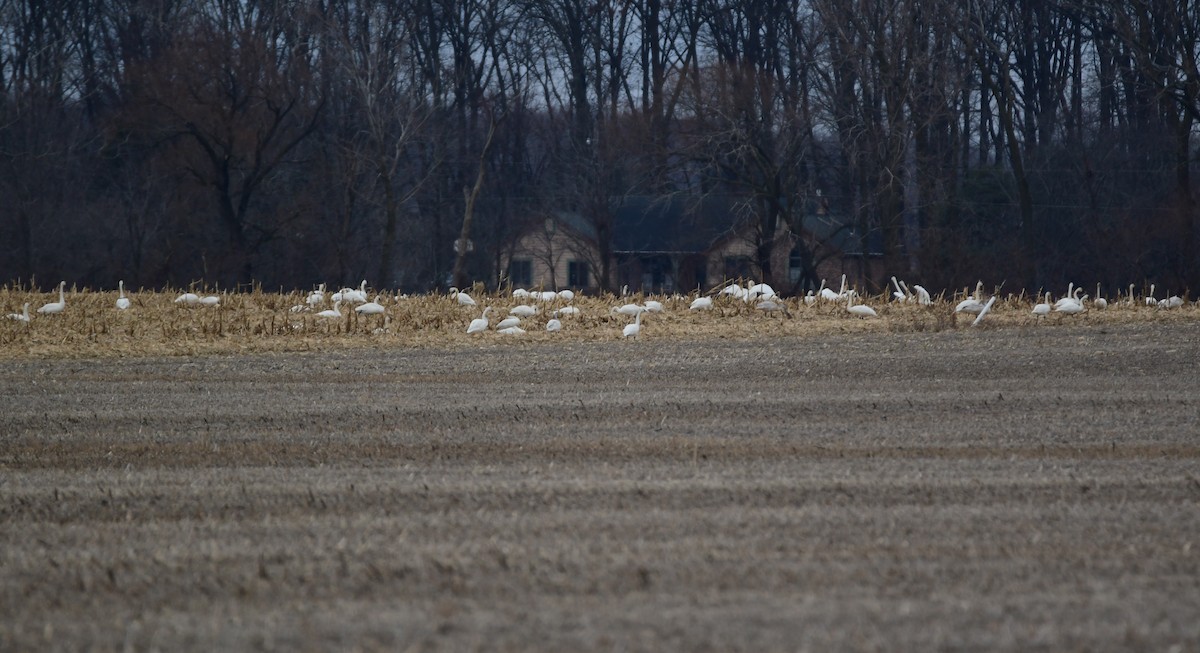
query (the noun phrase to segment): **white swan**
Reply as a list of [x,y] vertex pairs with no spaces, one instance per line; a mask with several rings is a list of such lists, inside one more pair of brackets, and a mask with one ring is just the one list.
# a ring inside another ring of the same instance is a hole
[[711,310],[713,303],[712,298],[707,296],[703,297],[699,297],[692,301],[689,307],[689,310]]
[[323,310],[316,314],[317,317],[324,318],[338,319],[342,317],[340,310],[341,300],[339,299],[334,302],[334,308]]
[[360,304],[368,302],[368,297],[366,291],[366,281],[365,279],[360,283],[360,288],[356,290],[352,289],[344,289],[341,294],[342,301],[351,303]]
[[1037,318],[1049,316],[1052,308],[1051,299],[1051,293],[1047,292],[1045,296],[1045,303],[1038,303],[1033,307],[1032,314]]
[[518,326],[511,326],[503,328],[498,328],[497,333],[508,335],[520,335],[526,333],[525,330]]
[[7,319],[18,321],[26,324],[30,323],[29,307],[30,303],[27,302],[23,304],[22,313],[11,313],[7,315]]
[[557,332],[562,330],[562,324],[560,320],[552,318],[547,322],[546,329],[549,332]]
[[574,306],[565,306],[553,311],[552,316],[556,318],[571,315],[577,315],[580,313],[580,309]]
[[[821,287],[818,291],[819,298],[828,301],[835,301],[840,298],[839,294],[826,286],[826,280],[822,278]],[[843,289],[844,287],[844,283],[845,275],[843,275]]]
[[1183,299],[1177,295],[1173,295],[1160,301],[1157,304],[1158,308],[1169,309],[1181,307],[1184,303]]
[[40,314],[55,314],[62,313],[65,309],[65,281],[61,281],[59,288],[59,301],[45,304],[36,311]]
[[314,307],[324,303],[325,299],[326,284],[322,283],[319,286],[318,290],[311,292],[305,301],[310,307]]
[[646,310],[644,306],[630,303],[617,307],[613,307],[612,312],[624,315],[633,316],[637,315]]
[[492,309],[490,306],[484,309],[480,318],[473,319],[466,330],[468,334],[483,332],[489,328],[489,322],[488,315]]
[[1053,308],[1054,311],[1067,315],[1075,315],[1087,311],[1082,299],[1078,296],[1082,289],[1076,289],[1073,297],[1060,299]]
[[641,328],[640,323],[642,312],[637,312],[634,323],[627,325],[623,328],[623,337],[639,337]]
[[450,287],[450,296],[455,297],[459,305],[468,306],[476,306],[477,304],[475,300],[466,293],[461,291],[455,287]]
[[1097,293],[1093,303],[1098,309],[1106,309],[1108,305],[1107,300],[1101,296],[1101,285],[1098,281],[1097,286]]
[[978,314],[982,311],[984,305],[979,296],[982,291],[982,281],[978,281],[974,295],[968,297],[957,304],[955,308],[955,313],[964,312],[962,313]]
[[536,314],[538,310],[536,307],[528,305],[520,305],[513,307],[509,310],[509,314],[521,317],[530,317]]
[[854,304],[854,294],[847,295],[847,311],[856,316],[862,318],[877,317],[876,311],[870,307],[862,304]]
[[204,306],[218,306],[220,302],[220,297],[215,295],[209,295],[199,299],[199,303]]
[[499,332],[519,325],[521,318],[517,316],[509,316],[499,322],[496,327]]
[[1056,310],[1068,303],[1077,302],[1078,300],[1076,296],[1075,288],[1073,282],[1069,284],[1069,286],[1067,295],[1061,298],[1055,302],[1054,307]]
[[761,298],[765,299],[773,297],[777,294],[770,285],[765,283],[760,283],[750,286],[747,290],[746,300],[750,301],[757,298]]
[[1145,303],[1149,306],[1153,306],[1157,305],[1157,301],[1154,297],[1155,289],[1155,285],[1151,283],[1149,295],[1145,299]]
[[123,283],[123,280],[119,280],[119,297],[116,301],[116,308],[119,310],[125,310],[129,308],[130,304],[130,300],[125,295]]
[[917,300],[921,305],[930,305],[932,302],[930,294],[923,286],[914,283],[913,288],[916,292]]
[[517,298],[527,298],[530,296],[530,292],[523,288],[517,288],[512,291],[512,297]]
[[564,301],[569,302],[573,300],[575,296],[574,292],[568,289],[564,289],[557,293],[559,299],[561,299]]
[[543,302],[552,302],[558,299],[558,293],[553,291],[542,291],[538,293],[535,293],[536,297],[535,298]]
[[200,302],[200,297],[196,294],[189,291],[178,296],[174,301],[175,303],[190,306],[194,306]]
[[385,313],[386,309],[382,305],[378,303],[379,296],[377,295],[375,301],[364,303],[354,309],[356,313],[364,315],[376,315]]
[[644,310],[651,312],[663,312],[664,308],[663,304],[661,302],[654,300],[646,300],[643,305]]
[[971,325],[973,327],[977,326],[982,322],[983,318],[987,315],[998,296],[993,295],[987,302]]
[[894,275],[890,277],[895,289],[895,290],[892,294],[895,300],[902,303],[909,301],[909,296],[902,288],[899,282]]

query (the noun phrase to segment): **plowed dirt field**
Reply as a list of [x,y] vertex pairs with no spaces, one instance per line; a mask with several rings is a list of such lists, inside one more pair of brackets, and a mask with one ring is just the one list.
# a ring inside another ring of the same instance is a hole
[[481,343],[478,348],[368,349],[322,353],[84,360],[0,360],[0,650],[761,651],[1200,651],[1200,323],[1064,326],[744,339]]

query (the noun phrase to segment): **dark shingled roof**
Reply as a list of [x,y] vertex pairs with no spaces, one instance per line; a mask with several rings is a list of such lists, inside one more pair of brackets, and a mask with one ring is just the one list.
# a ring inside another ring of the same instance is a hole
[[613,250],[618,253],[701,253],[706,251],[721,237],[731,232],[735,218],[729,199],[721,197],[700,198],[677,196],[629,196],[618,200],[614,208]]

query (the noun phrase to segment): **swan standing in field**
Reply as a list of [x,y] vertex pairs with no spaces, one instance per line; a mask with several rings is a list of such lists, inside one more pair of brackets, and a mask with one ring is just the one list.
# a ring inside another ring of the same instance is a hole
[[1048,316],[1050,313],[1052,308],[1051,299],[1051,293],[1047,292],[1045,296],[1045,303],[1038,303],[1033,308],[1032,313],[1035,317],[1035,319]]
[[65,281],[60,282],[59,291],[59,301],[45,304],[36,311],[40,314],[55,314],[62,313],[65,309]]
[[325,302],[325,298],[326,284],[320,283],[318,289],[310,293],[306,300],[307,305],[311,307],[315,307]]
[[362,304],[368,302],[368,297],[366,291],[367,280],[363,279],[359,289],[343,289],[341,292],[341,301],[357,304]]
[[468,334],[483,332],[489,328],[489,322],[488,315],[492,309],[490,306],[484,309],[480,318],[473,319],[466,330]]
[[546,331],[551,332],[557,332],[562,330],[562,324],[560,320],[553,318],[547,322]]
[[646,300],[643,305],[644,310],[651,312],[663,312],[664,308],[663,304],[661,302],[654,300]]
[[692,301],[689,307],[689,310],[709,310],[713,307],[712,297],[699,297]]
[[215,295],[209,295],[199,299],[199,303],[204,306],[218,306],[220,302],[220,297]]
[[557,293],[558,298],[566,302],[570,302],[575,298],[575,293],[568,289],[564,289]]
[[1097,286],[1097,292],[1096,297],[1093,302],[1097,309],[1106,309],[1108,305],[1107,300],[1101,296],[1101,285],[1098,281]]
[[321,318],[338,319],[342,317],[340,311],[341,299],[334,301],[334,308],[323,310],[316,314],[316,316]]
[[119,297],[116,301],[116,308],[119,310],[125,310],[129,308],[130,304],[130,300],[125,296],[123,280],[119,280]]
[[639,337],[641,328],[640,323],[642,315],[642,312],[637,312],[634,323],[625,326],[623,330],[623,337]]
[[475,300],[466,293],[461,291],[455,287],[451,287],[449,291],[450,296],[455,297],[459,305],[468,306],[476,306],[477,304]]
[[511,326],[497,329],[497,333],[508,335],[521,335],[527,332],[519,326]]
[[201,298],[196,294],[189,291],[178,296],[174,301],[175,303],[189,306],[193,306],[199,304]]
[[1053,308],[1054,311],[1067,315],[1076,315],[1086,311],[1083,301],[1078,295],[1082,289],[1076,289],[1073,297],[1060,299]]
[[22,313],[11,313],[7,315],[7,319],[18,321],[26,324],[30,323],[29,306],[31,304],[27,302],[23,304]]
[[982,311],[984,305],[980,298],[982,291],[982,281],[978,281],[974,295],[968,297],[957,304],[955,308],[955,313],[962,313],[978,314]]
[[[837,301],[841,296],[839,293],[826,286],[826,280],[822,278],[821,288],[818,292],[819,298],[828,301]],[[844,292],[845,280],[845,275],[843,275],[842,287]]]
[[520,305],[513,307],[509,310],[509,314],[521,317],[530,317],[536,314],[539,310],[535,307],[530,305]]
[[558,318],[571,315],[577,315],[580,313],[580,309],[574,306],[564,306],[552,312],[552,317]]
[[1155,285],[1151,283],[1149,295],[1145,299],[1145,303],[1149,306],[1153,306],[1157,305],[1157,301],[1154,297],[1155,289]]
[[847,295],[847,311],[852,314],[860,318],[870,318],[877,317],[876,311],[870,307],[862,304],[854,304],[854,298],[853,294]]
[[913,289],[915,290],[918,303],[922,305],[930,305],[932,302],[930,294],[923,286],[914,283]]
[[632,303],[629,303],[618,307],[614,307],[611,311],[619,314],[631,316],[635,316],[646,310],[645,307]]

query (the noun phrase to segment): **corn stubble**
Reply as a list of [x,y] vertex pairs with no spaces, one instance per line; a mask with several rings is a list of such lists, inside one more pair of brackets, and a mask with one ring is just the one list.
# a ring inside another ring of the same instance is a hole
[[[184,306],[174,301],[182,290],[128,291],[132,304],[125,312],[115,309],[116,292],[70,287],[65,311],[57,315],[36,315],[28,325],[11,320],[0,322],[0,358],[128,357],[331,350],[359,348],[470,347],[549,341],[600,341],[621,339],[622,327],[634,319],[610,312],[617,305],[654,299],[662,302],[665,311],[645,314],[640,339],[761,338],[849,333],[893,333],[932,332],[969,327],[974,316],[955,315],[953,308],[961,294],[938,298],[930,305],[892,302],[884,295],[862,297],[855,301],[876,308],[879,318],[861,319],[847,313],[844,302],[817,301],[810,306],[797,297],[783,300],[789,311],[762,311],[751,304],[726,296],[716,296],[711,311],[688,311],[688,306],[695,295],[578,296],[571,302],[581,313],[560,317],[564,328],[558,333],[545,333],[546,322],[564,302],[542,302],[471,290],[479,306],[462,306],[445,294],[379,297],[387,313],[373,316],[356,314],[353,305],[341,305],[342,318],[320,318],[315,314],[332,303],[293,313],[293,307],[306,306],[307,292],[264,292],[260,287],[248,292],[219,293],[219,306]],[[1034,299],[1010,294],[999,297],[981,328],[1051,328],[1065,324],[1095,325],[1192,320],[1198,311],[1190,301],[1178,310],[1162,310],[1139,303],[1120,303],[1074,316],[1054,314],[1040,321],[1030,314]],[[0,288],[0,313],[18,312],[23,302],[31,302],[31,311],[58,298],[56,293],[33,292],[26,288],[7,286]],[[526,334],[513,337],[495,333],[494,328],[513,306],[525,303],[538,307],[538,314],[521,321]],[[487,333],[467,335],[466,327],[487,306],[492,306],[491,327]]]

